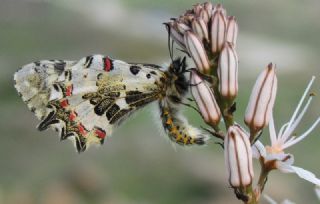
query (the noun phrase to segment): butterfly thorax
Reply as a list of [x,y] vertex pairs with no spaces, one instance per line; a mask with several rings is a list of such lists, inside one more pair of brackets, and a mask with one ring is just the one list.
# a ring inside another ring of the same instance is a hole
[[165,73],[166,78],[165,85],[165,97],[169,100],[174,103],[178,103],[181,102],[188,91],[188,83],[187,79],[185,75],[186,70],[186,66],[185,59],[182,59],[178,58],[172,62]]

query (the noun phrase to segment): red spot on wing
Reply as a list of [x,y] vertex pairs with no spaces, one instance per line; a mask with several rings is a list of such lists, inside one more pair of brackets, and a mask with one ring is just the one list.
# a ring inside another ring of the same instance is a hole
[[73,89],[73,85],[70,85],[66,87],[66,96],[71,96],[72,94]]
[[80,123],[78,125],[78,129],[81,135],[84,136],[88,133],[87,132],[84,126]]
[[96,129],[95,132],[95,133],[99,138],[103,139],[107,136],[106,135],[105,131],[104,131],[100,129]]
[[112,69],[112,64],[110,63],[112,63],[110,59],[107,57],[105,57],[104,60],[104,69],[107,73],[108,72]]
[[69,104],[67,99],[63,99],[65,100],[60,101],[60,105],[62,108],[66,108]]
[[73,111],[72,111],[69,116],[70,121],[74,121],[76,119],[77,115],[77,113]]

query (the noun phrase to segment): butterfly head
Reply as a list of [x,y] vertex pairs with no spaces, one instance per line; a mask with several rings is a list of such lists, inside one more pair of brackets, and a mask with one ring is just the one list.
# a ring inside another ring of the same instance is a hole
[[171,84],[178,93],[178,95],[184,95],[187,93],[188,89],[188,82],[186,77],[185,74],[187,71],[186,57],[180,58],[180,57],[173,60],[168,69],[168,75],[170,76],[171,80]]

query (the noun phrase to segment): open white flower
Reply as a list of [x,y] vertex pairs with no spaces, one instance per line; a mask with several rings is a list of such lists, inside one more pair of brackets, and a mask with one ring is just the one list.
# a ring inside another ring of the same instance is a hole
[[[264,197],[269,203],[270,204],[277,204],[277,202],[269,196],[265,194],[264,193]],[[287,199],[286,199],[280,203],[283,204],[296,204],[291,201]]]
[[316,178],[314,174],[304,169],[299,167],[293,166],[294,158],[292,154],[285,153],[284,150],[293,145],[296,144],[306,138],[314,129],[320,122],[320,117],[318,117],[311,127],[302,134],[298,136],[294,136],[294,131],[300,122],[307,110],[313,98],[314,94],[309,94],[309,97],[303,108],[302,106],[309,92],[315,77],[313,76],[306,89],[300,101],[289,122],[283,125],[277,135],[276,133],[275,126],[273,116],[271,116],[269,127],[269,132],[270,136],[271,144],[270,146],[265,146],[258,140],[253,146],[253,156],[256,158],[260,158],[264,162],[266,170],[278,169],[285,173],[296,173],[299,177],[304,179],[319,186],[320,184],[320,179]]
[[316,186],[315,188],[315,192],[320,202],[320,186]]

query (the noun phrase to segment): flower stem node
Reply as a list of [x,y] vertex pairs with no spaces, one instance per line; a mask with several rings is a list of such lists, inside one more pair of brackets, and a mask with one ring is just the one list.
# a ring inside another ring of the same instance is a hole
[[275,71],[276,67],[274,64],[270,63],[262,72],[258,77],[253,88],[246,111],[244,120],[246,124],[250,129],[250,141],[252,142],[257,133],[263,129],[264,127],[268,125],[274,104],[277,90],[277,79]]
[[230,43],[226,42],[223,48],[219,58],[218,69],[219,87],[219,91],[222,97],[228,101],[228,102],[232,102],[236,97],[238,93],[238,59],[236,51],[234,49],[233,45]]
[[191,92],[194,98],[202,116],[205,122],[210,125],[214,127],[215,127],[219,124],[221,117],[221,113],[218,105],[216,101],[214,96],[213,91],[209,86],[207,82],[201,78],[201,76],[194,69],[191,73]]
[[254,175],[252,163],[252,152],[249,137],[245,131],[238,125],[234,125],[229,127],[227,136],[224,143],[224,150],[226,166],[230,185],[235,188],[243,188],[251,185]]

